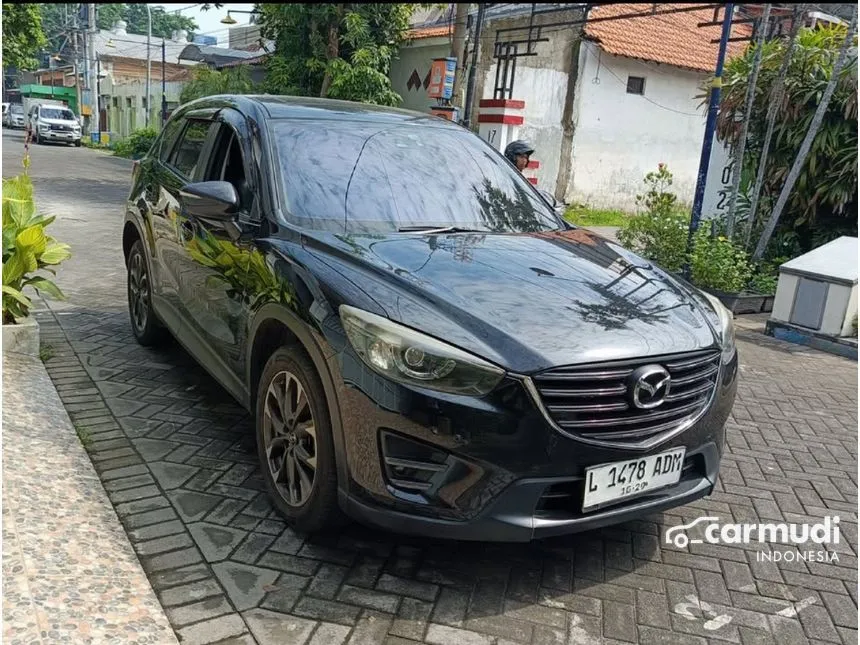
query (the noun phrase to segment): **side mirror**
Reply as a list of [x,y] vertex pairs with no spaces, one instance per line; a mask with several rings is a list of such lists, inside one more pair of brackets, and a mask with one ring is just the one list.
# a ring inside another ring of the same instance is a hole
[[201,219],[219,222],[226,222],[234,220],[239,208],[239,197],[235,188],[231,183],[223,181],[205,181],[185,185],[180,191],[180,195],[182,207],[191,215]]

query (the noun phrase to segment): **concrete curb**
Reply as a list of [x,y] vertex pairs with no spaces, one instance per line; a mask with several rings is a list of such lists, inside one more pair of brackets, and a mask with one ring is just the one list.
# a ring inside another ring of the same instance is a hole
[[132,640],[167,645],[178,643],[175,635],[52,382],[39,358],[10,352],[3,356],[3,537],[3,640],[21,642],[121,643]]

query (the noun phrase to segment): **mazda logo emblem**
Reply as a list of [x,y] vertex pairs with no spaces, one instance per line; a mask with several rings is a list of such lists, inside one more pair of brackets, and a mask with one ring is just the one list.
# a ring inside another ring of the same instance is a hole
[[635,370],[631,375],[629,381],[629,389],[631,401],[633,406],[640,409],[651,409],[660,406],[665,400],[669,393],[671,382],[671,377],[667,370],[659,365],[646,365]]

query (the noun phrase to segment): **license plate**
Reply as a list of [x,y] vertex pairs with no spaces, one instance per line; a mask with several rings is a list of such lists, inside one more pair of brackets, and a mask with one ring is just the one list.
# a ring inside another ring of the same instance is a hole
[[656,455],[601,465],[586,469],[585,492],[583,502],[583,512],[604,504],[644,494],[675,484],[679,481],[683,467],[685,448],[682,447]]

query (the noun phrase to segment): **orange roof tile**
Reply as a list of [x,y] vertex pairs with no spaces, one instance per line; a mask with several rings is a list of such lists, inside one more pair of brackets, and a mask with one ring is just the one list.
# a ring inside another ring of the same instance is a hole
[[[587,24],[585,29],[586,37],[597,40],[603,50],[611,54],[661,63],[702,72],[714,72],[719,44],[709,42],[720,37],[721,26],[698,27],[698,22],[713,22],[713,8],[706,8],[701,10],[649,16],[654,4],[614,4],[595,7],[589,14],[589,20],[606,17],[642,12],[642,17],[611,20]],[[727,58],[742,53],[749,44],[745,42],[728,42]],[[732,36],[749,35],[750,29],[748,25],[733,25]],[[657,4],[657,10],[697,6],[693,4]]]
[[448,37],[452,35],[453,31],[453,25],[444,25],[440,26],[435,26],[411,29],[408,33],[406,38],[413,40],[423,39],[437,37]]

